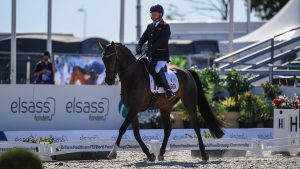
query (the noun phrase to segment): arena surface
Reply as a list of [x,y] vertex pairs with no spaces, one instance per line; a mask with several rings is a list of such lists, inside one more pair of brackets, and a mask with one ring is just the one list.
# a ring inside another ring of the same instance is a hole
[[286,157],[279,155],[272,156],[267,154],[265,157],[245,156],[247,157],[233,157],[211,158],[211,160],[207,162],[202,162],[202,160],[198,158],[192,158],[189,151],[177,151],[175,152],[167,152],[165,156],[165,161],[161,162],[160,161],[150,162],[144,160],[145,156],[143,153],[137,152],[118,152],[118,156],[117,159],[111,160],[85,161],[72,161],[54,162],[50,162],[44,163],[45,169],[97,169],[102,168],[109,169],[132,168],[157,168],[161,169],[186,168],[197,168],[214,169],[218,168],[227,169],[245,169],[249,168],[274,169],[293,169],[300,168],[300,156],[290,156]]

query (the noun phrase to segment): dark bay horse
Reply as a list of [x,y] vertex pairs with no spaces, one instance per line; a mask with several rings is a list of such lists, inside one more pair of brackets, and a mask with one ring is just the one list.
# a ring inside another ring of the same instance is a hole
[[[134,134],[134,135],[142,150],[150,161],[155,161],[156,158],[154,154],[150,153],[148,148],[142,140],[139,131],[138,113],[147,110],[152,97],[150,89],[148,73],[143,62],[136,59],[129,49],[119,43],[112,43],[108,45],[100,44],[104,50],[103,59],[106,69],[106,76],[105,81],[109,86],[115,83],[116,76],[119,75],[121,83],[121,98],[124,104],[128,109],[128,114],[119,130],[119,134],[114,147],[107,158],[111,159],[116,157],[116,151],[120,144],[122,136],[131,122]],[[208,102],[205,97],[201,82],[196,72],[192,70],[185,70],[175,66],[171,66],[170,69],[174,70],[179,81],[180,86],[174,98],[169,101],[164,94],[157,94],[157,100],[152,104],[151,108],[161,109],[160,110],[164,126],[164,136],[159,155],[158,156],[158,160],[164,160],[164,156],[167,144],[171,131],[170,113],[174,105],[181,99],[188,113],[199,142],[199,147],[201,152],[202,160],[206,161],[209,159],[209,155],[205,151],[205,147],[200,132],[199,121],[197,115],[197,106],[211,133],[214,138],[221,138],[224,134],[222,128],[222,122],[219,121],[213,113]]]

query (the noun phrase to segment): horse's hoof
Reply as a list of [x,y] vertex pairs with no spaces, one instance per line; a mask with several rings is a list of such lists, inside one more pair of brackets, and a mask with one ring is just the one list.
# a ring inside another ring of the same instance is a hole
[[157,159],[158,157],[158,161],[164,161],[164,156],[162,155],[158,155]]
[[209,159],[209,154],[205,152],[202,156],[202,160],[204,161],[208,161]]
[[149,157],[148,155],[148,160],[151,161],[155,161],[156,159],[156,157],[152,152]]
[[111,152],[107,157],[109,160],[116,159],[117,155],[117,153],[113,153]]

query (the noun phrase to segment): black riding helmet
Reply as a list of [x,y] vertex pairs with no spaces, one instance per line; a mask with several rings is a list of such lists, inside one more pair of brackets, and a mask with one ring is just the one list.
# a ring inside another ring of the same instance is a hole
[[164,10],[162,6],[158,4],[151,6],[150,11],[150,13],[154,12],[158,12],[162,13],[162,16],[164,14]]

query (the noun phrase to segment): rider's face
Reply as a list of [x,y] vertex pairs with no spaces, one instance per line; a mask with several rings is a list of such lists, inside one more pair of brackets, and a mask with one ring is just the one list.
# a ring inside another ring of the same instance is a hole
[[151,19],[155,22],[159,21],[161,18],[162,14],[158,12],[154,12],[150,13],[150,15]]

